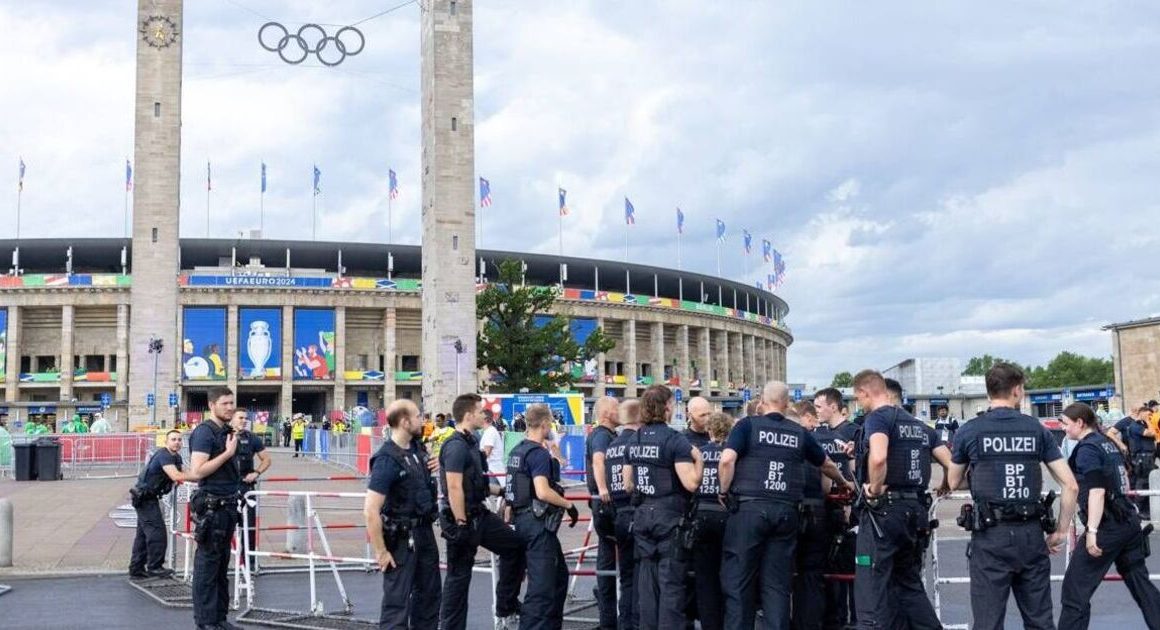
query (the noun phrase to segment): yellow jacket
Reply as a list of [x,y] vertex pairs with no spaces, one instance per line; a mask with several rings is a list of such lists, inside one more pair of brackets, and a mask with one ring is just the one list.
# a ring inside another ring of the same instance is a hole
[[292,424],[291,431],[292,439],[297,440],[304,439],[305,431],[305,422],[295,422]]

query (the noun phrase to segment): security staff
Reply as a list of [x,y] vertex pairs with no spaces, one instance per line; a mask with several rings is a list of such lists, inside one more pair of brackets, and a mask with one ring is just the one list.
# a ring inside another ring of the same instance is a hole
[[194,562],[192,593],[194,616],[198,628],[233,627],[227,620],[229,605],[228,570],[231,552],[231,540],[239,521],[238,504],[240,477],[234,458],[238,443],[237,437],[228,423],[232,418],[235,407],[234,393],[227,387],[214,386],[208,393],[210,416],[196,427],[190,435],[190,478],[198,480],[198,490],[190,501],[190,509],[197,525],[195,532],[197,547]]
[[1064,410],[1061,419],[1067,437],[1080,441],[1070,456],[1069,465],[1078,479],[1080,520],[1085,524],[1085,530],[1067,568],[1062,586],[1060,630],[1087,630],[1090,619],[1091,599],[1111,564],[1115,563],[1118,572],[1143,614],[1146,625],[1152,630],[1160,629],[1160,593],[1150,581],[1145,561],[1150,552],[1148,542],[1151,525],[1142,530],[1140,516],[1124,495],[1128,488],[1127,472],[1119,449],[1100,433],[1098,419],[1089,406],[1075,402]]
[[934,423],[934,428],[938,436],[939,440],[950,447],[953,446],[953,439],[955,434],[960,428],[958,421],[950,417],[947,407],[939,407],[937,413]]
[[436,488],[429,471],[431,466],[421,439],[422,427],[417,406],[409,400],[397,400],[389,405],[386,412],[389,437],[370,460],[370,477],[363,510],[369,538],[379,568],[383,573],[383,595],[379,626],[389,628],[434,628],[437,624],[441,597],[438,549],[432,525],[436,516]]
[[[1149,490],[1149,474],[1155,468],[1156,446],[1154,432],[1147,423],[1151,412],[1147,406],[1143,406],[1138,413],[1135,421],[1128,426],[1128,445],[1132,460],[1132,490]],[[1136,502],[1142,517],[1146,520],[1150,518],[1150,500],[1146,497],[1139,497]]]
[[622,431],[611,443],[605,453],[606,482],[615,511],[615,537],[618,556],[617,566],[619,583],[618,626],[620,630],[636,630],[639,622],[639,608],[636,603],[634,572],[635,567],[634,542],[632,531],[634,511],[627,488],[625,472],[628,445],[635,442],[640,426],[640,403],[636,400],[627,400],[619,405],[618,421]]
[[[238,445],[235,459],[242,479],[241,488],[243,495],[256,489],[258,479],[269,467],[272,463],[261,438],[251,433],[246,427],[248,411],[243,408],[236,408],[230,423],[237,436]],[[249,525],[245,533],[249,551],[257,550],[258,535],[257,508],[259,500],[256,496],[244,500],[246,515],[245,523]],[[249,564],[251,558],[243,556]]]
[[527,560],[528,584],[520,620],[520,630],[559,629],[563,624],[563,610],[567,593],[568,571],[557,534],[565,510],[570,518],[569,526],[574,527],[579,517],[578,509],[562,495],[559,464],[545,447],[552,419],[551,411],[545,404],[532,404],[525,411],[526,434],[524,440],[511,451],[508,462],[506,497],[512,509],[514,527],[524,545]]
[[696,607],[702,630],[720,630],[724,628],[724,601],[720,578],[723,540],[728,513],[720,498],[719,464],[724,442],[732,428],[733,420],[727,413],[717,412],[711,414],[704,423],[711,439],[700,448],[704,463],[701,483],[696,494],[696,538],[692,558]]
[[673,411],[673,395],[667,386],[654,385],[647,388],[640,397],[642,428],[628,448],[627,476],[636,509],[633,524],[635,548],[637,594],[641,629],[678,628],[686,624],[686,570],[688,559],[687,535],[692,533],[692,493],[701,485],[703,464],[699,450],[691,446],[686,438],[667,425]]
[[174,483],[186,480],[181,470],[183,462],[181,457],[182,435],[180,431],[170,430],[166,435],[166,446],[154,453],[140,474],[134,487],[131,491],[132,504],[136,512],[137,524],[129,567],[130,579],[165,577],[173,575],[173,570],[163,568],[169,533],[168,533],[158,499],[172,490]]
[[[585,446],[585,459],[587,474],[587,488],[591,497],[590,504],[594,530],[597,536],[597,549],[596,570],[601,571],[615,571],[617,567],[615,529],[615,509],[607,482],[606,465],[606,451],[616,436],[619,403],[615,397],[601,396],[594,406],[593,412],[597,424],[588,435]],[[599,625],[602,630],[617,630],[617,597],[616,576],[597,576],[595,593],[599,611]]]
[[[818,416],[819,426],[814,432],[814,436],[828,456],[839,468],[847,480],[854,480],[852,445],[857,444],[859,427],[849,421],[840,413],[843,405],[843,397],[839,390],[831,387],[820,390],[814,395],[814,406]],[[854,574],[855,548],[855,538],[850,506],[828,501],[825,506],[828,526],[833,540],[826,568],[828,572],[845,575]],[[845,581],[827,580],[825,584],[825,609],[823,625],[827,630],[837,630],[856,623],[855,609],[851,584]]]
[[441,486],[440,521],[441,535],[446,539],[447,567],[440,616],[440,627],[444,630],[462,630],[466,626],[469,586],[479,545],[498,555],[498,577],[495,588],[496,616],[507,626],[520,611],[519,591],[525,570],[524,550],[520,537],[495,514],[486,508],[485,501],[492,493],[499,494],[503,490],[488,483],[486,461],[474,433],[484,428],[482,397],[471,392],[456,398],[451,408],[457,425],[442,445],[439,456]]
[[756,610],[755,596],[759,591],[765,628],[790,628],[790,599],[794,552],[799,525],[798,505],[803,495],[803,461],[819,466],[825,475],[841,485],[849,485],[809,433],[784,416],[789,403],[788,387],[780,381],[770,381],[763,388],[761,405],[767,415],[744,418],[735,425],[726,441],[719,466],[722,494],[728,496],[731,512],[725,531],[721,577],[725,600],[725,626],[729,628],[753,628]]
[[[1062,549],[1075,509],[1078,486],[1051,433],[1036,419],[1018,412],[1024,393],[1024,373],[1017,366],[1000,362],[989,368],[985,379],[991,410],[966,424],[957,435],[948,484],[957,489],[966,472],[974,505],[964,508],[960,524],[971,531],[969,562],[971,603],[974,629],[1001,629],[1004,625],[1007,602],[1012,589],[1027,628],[1053,628],[1050,576],[1051,566],[1049,555]],[[1052,523],[1052,511],[1041,499],[1043,463],[1062,489],[1062,506],[1058,524]],[[1045,542],[1045,524],[1053,525]]]
[[932,429],[897,406],[881,374],[872,370],[864,370],[854,377],[854,392],[860,406],[869,412],[864,417],[860,451],[865,454],[865,462],[857,467],[862,497],[856,546],[855,596],[859,626],[890,628],[909,625],[911,629],[942,628],[924,589],[921,576],[922,552],[930,534],[928,515],[931,500],[927,491],[930,478],[932,453],[945,468],[950,464],[949,450],[937,442]]
[[[800,520],[797,545],[795,552],[796,570],[793,582],[793,627],[797,630],[822,630],[825,610],[824,569],[834,541],[827,515],[825,498],[831,487],[831,480],[822,475],[820,468],[808,462],[803,462],[803,489],[799,512]],[[816,411],[812,403],[804,401],[794,405],[789,418],[816,437],[817,419]]]

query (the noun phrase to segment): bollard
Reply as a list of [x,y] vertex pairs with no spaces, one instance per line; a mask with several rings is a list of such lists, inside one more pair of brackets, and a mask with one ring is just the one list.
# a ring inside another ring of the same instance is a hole
[[[1153,521],[1160,520],[1160,496],[1153,495],[1148,497],[1149,502],[1150,516]],[[1148,489],[1160,489],[1160,469],[1150,471],[1148,478]]]
[[306,525],[306,504],[304,496],[289,496],[287,510],[288,524],[300,528],[287,530],[286,551],[292,553],[300,553],[305,551],[306,545],[306,529],[300,529]]
[[13,507],[11,501],[6,498],[0,498],[0,567],[9,567],[13,566],[13,548],[14,522]]

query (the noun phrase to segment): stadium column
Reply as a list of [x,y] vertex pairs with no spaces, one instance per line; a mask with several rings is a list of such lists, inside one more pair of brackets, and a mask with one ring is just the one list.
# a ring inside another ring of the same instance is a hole
[[665,356],[664,325],[660,322],[654,322],[651,327],[652,362],[653,366],[652,370],[654,377],[653,384],[667,384],[664,373],[665,367]]
[[624,394],[624,398],[634,398],[637,396],[636,389],[636,381],[638,372],[637,365],[637,354],[636,321],[632,319],[628,319],[623,321],[623,332],[626,356],[625,361],[625,374],[626,378]]
[[761,383],[765,383],[771,380],[768,347],[768,340],[762,338],[758,338],[756,351],[760,368]]
[[333,377],[335,382],[334,387],[334,398],[330,410],[346,410],[346,382],[345,378],[346,360],[346,306],[337,306],[335,310],[335,365]]
[[396,380],[395,371],[397,344],[396,337],[397,316],[396,307],[388,306],[385,310],[383,324],[383,365],[384,379],[383,404],[384,408],[396,399]]
[[282,418],[291,417],[293,412],[294,342],[294,307],[287,305],[282,307],[282,337],[280,341],[282,350],[282,361],[281,372],[282,376],[279,408]]
[[690,351],[689,342],[689,325],[683,324],[678,327],[676,338],[678,359],[675,370],[675,376],[678,380],[680,387],[685,388],[686,393],[688,392],[689,382]]
[[476,371],[475,244],[473,37],[473,0],[429,0],[421,4],[421,101],[422,261],[422,297],[421,356],[423,408],[449,411],[460,379],[462,391],[473,391]]
[[731,375],[736,386],[739,390],[743,381],[748,386],[752,385],[745,380],[744,363],[744,355],[742,337],[742,333],[729,333],[729,339],[731,346]]
[[128,368],[129,308],[128,304],[117,304],[116,358],[115,362],[116,374],[114,400],[125,400],[127,396]]
[[6,400],[10,402],[19,401],[19,376],[21,361],[21,307],[15,305],[7,306],[8,325],[6,343],[6,372],[5,376]]
[[699,328],[699,348],[701,355],[701,364],[699,368],[699,372],[701,383],[701,395],[706,397],[710,395],[710,384],[713,378],[712,368],[711,337],[711,333],[710,329],[706,327]]
[[61,341],[60,352],[61,356],[59,364],[60,376],[60,400],[65,401],[71,400],[73,396],[73,384],[74,358],[73,348],[74,344],[74,330],[75,310],[73,305],[66,304],[62,306],[61,317]]
[[779,356],[779,364],[781,372],[780,376],[783,381],[788,380],[787,349],[783,346],[777,343],[776,350]]
[[[597,367],[596,365],[596,381],[594,385],[594,390],[593,394],[598,397],[606,395],[605,376],[605,368],[606,354],[603,352],[596,354]],[[607,332],[605,328],[605,321],[603,317],[597,317],[597,326],[603,331]]]
[[[238,390],[238,376],[240,372],[238,361],[238,305],[227,305],[227,333],[226,342],[227,346],[226,357],[227,372],[226,379],[227,385],[235,394],[236,406],[245,406]],[[158,396],[162,395],[159,390]],[[251,408],[251,412],[256,411]]]
[[746,360],[747,381],[751,387],[757,388],[761,386],[758,380],[757,357],[757,341],[754,335],[745,335],[744,339],[746,346],[747,362]]
[[154,361],[149,352],[151,336],[160,338],[164,344],[156,378],[160,391],[166,391],[176,383],[176,371],[181,350],[177,343],[179,248],[179,208],[183,25],[183,0],[138,0],[136,53],[134,144],[135,172],[132,242],[129,342],[129,417],[142,419],[150,416],[145,396],[152,391]]
[[716,345],[717,349],[717,362],[718,389],[723,392],[727,392],[731,389],[730,380],[730,369],[729,356],[728,333],[724,330],[718,330]]

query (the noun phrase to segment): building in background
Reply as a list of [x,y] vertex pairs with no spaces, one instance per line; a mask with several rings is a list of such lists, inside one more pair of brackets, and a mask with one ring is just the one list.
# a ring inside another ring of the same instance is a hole
[[1112,348],[1115,388],[1120,394],[1120,407],[1126,410],[1152,399],[1160,399],[1160,316],[1108,325],[1102,328],[1112,333]]

